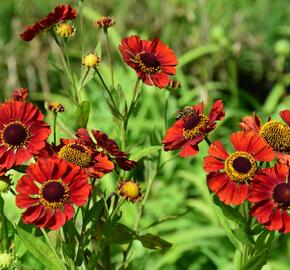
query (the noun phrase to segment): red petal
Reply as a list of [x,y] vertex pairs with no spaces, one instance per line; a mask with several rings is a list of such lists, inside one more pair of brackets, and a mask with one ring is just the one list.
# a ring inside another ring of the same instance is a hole
[[243,118],[242,119],[243,123],[242,121],[239,125],[239,127],[245,131],[252,131],[256,133],[260,133],[259,132],[262,126],[261,118],[260,117],[255,115],[255,113],[254,112],[253,116],[247,116]]
[[64,212],[66,216],[66,220],[68,221],[68,220],[72,219],[72,218],[74,215],[74,209],[72,205],[68,203],[66,204],[65,204],[64,208]]
[[52,230],[56,230],[63,226],[66,222],[66,215],[62,212],[60,208],[57,208],[54,214],[50,220],[47,224],[48,227]]
[[282,119],[290,126],[290,110],[284,110],[279,113],[279,114]]
[[270,218],[268,223],[265,224],[266,228],[270,230],[275,230],[279,231],[283,226],[283,222],[282,213],[280,209],[276,209],[276,211],[274,212],[272,212],[272,214]]
[[224,147],[220,141],[215,141],[215,142],[211,144],[208,150],[208,152],[210,155],[219,159],[226,160],[229,155]]
[[206,172],[211,172],[218,171],[224,169],[224,162],[221,161],[211,156],[206,156],[204,160],[203,167]]
[[181,153],[180,151],[179,156],[185,158],[183,157],[194,156],[199,152],[199,148],[198,145],[191,145],[190,143],[186,143],[182,148]]
[[252,215],[261,223],[263,224],[269,221],[269,220],[274,208],[274,203],[269,200],[265,201],[263,201],[258,203],[253,206],[252,205],[251,211]]
[[18,194],[16,197],[16,205],[20,208],[27,208],[32,206],[38,203],[39,201],[39,199],[37,198],[32,198],[24,194]]
[[223,110],[223,105],[222,100],[217,100],[213,105],[209,114],[208,117],[210,123],[223,119],[225,115],[225,112]]
[[38,205],[30,207],[22,214],[23,222],[27,224],[32,223],[40,217],[42,213],[43,209],[44,208],[40,205]]
[[16,191],[23,194],[31,195],[38,194],[39,190],[39,189],[31,179],[29,176],[25,175],[21,177],[21,178],[18,182],[16,187]]

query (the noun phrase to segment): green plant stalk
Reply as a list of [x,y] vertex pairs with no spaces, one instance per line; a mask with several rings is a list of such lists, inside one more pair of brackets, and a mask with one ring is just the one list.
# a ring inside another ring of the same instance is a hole
[[81,47],[81,54],[83,57],[84,53],[84,49],[83,34],[83,0],[80,0],[79,3],[79,9],[80,25],[80,31]]
[[104,30],[105,37],[106,49],[108,60],[110,68],[111,78],[111,84],[114,89],[114,78],[113,67],[110,55],[109,42],[108,33],[108,29],[106,27],[102,30]]
[[57,112],[54,112],[53,121],[53,141],[56,146],[56,130],[57,116]]

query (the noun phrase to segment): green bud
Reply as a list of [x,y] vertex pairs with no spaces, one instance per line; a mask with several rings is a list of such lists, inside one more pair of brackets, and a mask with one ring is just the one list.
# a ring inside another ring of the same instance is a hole
[[9,267],[12,263],[13,259],[13,256],[11,254],[7,253],[0,253],[0,269],[4,269]]
[[275,47],[274,47],[276,54],[280,55],[281,56],[287,56],[290,52],[290,44],[288,40],[282,39],[280,40],[279,40],[275,43]]
[[9,177],[4,175],[0,176],[0,193],[2,192],[6,192],[8,191],[11,184],[11,181]]

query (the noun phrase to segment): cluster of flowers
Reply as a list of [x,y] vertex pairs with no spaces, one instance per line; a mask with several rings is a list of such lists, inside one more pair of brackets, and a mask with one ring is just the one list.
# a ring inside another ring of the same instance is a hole
[[[239,205],[247,200],[251,203],[251,214],[269,230],[276,230],[286,233],[290,232],[290,185],[289,180],[290,152],[290,110],[284,110],[279,114],[286,123],[269,119],[263,126],[260,118],[256,115],[244,117],[240,127],[242,131],[235,132],[229,137],[235,151],[230,155],[220,141],[209,143],[208,133],[215,129],[218,121],[225,117],[222,101],[218,100],[213,105],[208,115],[204,114],[204,106],[202,102],[195,106],[185,107],[176,114],[176,121],[166,134],[163,143],[165,151],[181,149],[180,157],[195,156],[199,151],[198,144],[205,139],[209,145],[209,155],[204,160],[204,169],[207,173],[207,185],[225,204]],[[38,163],[29,166],[26,176],[22,177],[17,186],[17,203],[19,207],[28,208],[23,215],[24,221],[39,226],[47,226],[54,229],[60,226],[73,215],[72,203],[79,205],[84,204],[91,189],[86,179],[88,175],[98,178],[111,171],[116,164],[126,170],[135,166],[134,162],[127,159],[127,154],[119,150],[118,146],[103,133],[99,131],[91,131],[96,141],[94,143],[87,130],[81,129],[76,134],[77,139],[62,139],[58,146],[45,143],[49,133],[49,127],[44,123],[42,114],[32,105],[23,101],[13,100],[2,104],[0,114],[0,150],[2,154],[0,162],[2,172],[33,157],[37,157]],[[141,40],[139,36],[131,36],[122,40],[119,49],[125,62],[136,71],[138,77],[146,84],[162,88],[179,85],[169,77],[176,72],[177,59],[173,51],[158,39],[150,40]],[[74,32],[64,21],[76,18],[76,11],[68,5],[58,7],[44,18],[32,26],[27,27],[20,37],[29,42],[38,33],[56,25],[56,32],[63,37],[71,36]],[[102,17],[94,25],[105,30],[114,23],[110,17]],[[82,61],[88,67],[95,67],[101,60],[95,56],[91,55]],[[262,169],[262,162],[272,162],[276,156],[278,160],[273,167]],[[122,190],[132,190],[130,186]]]
[[[198,144],[205,138],[210,146],[208,151],[209,155],[204,160],[204,170],[208,173],[207,178],[207,182],[209,189],[215,193],[222,202],[228,205],[239,205],[247,200],[252,203],[251,208],[251,212],[254,217],[269,230],[275,230],[286,233],[290,233],[290,217],[289,213],[290,203],[290,185],[289,180],[290,174],[289,170],[290,162],[290,110],[284,110],[280,112],[280,116],[286,123],[270,119],[263,125],[259,116],[246,116],[239,125],[242,130],[234,133],[229,137],[234,149],[234,153],[229,154],[221,142],[217,141],[210,143],[206,135],[216,127],[215,121],[220,120],[224,117],[223,107],[222,102],[218,100],[214,104],[208,116],[203,114],[203,105],[201,102],[198,106],[186,107],[177,113],[175,123],[168,131],[163,141],[165,151],[174,150],[181,148],[180,157],[195,156],[198,152]],[[261,168],[262,162],[270,162],[274,160],[276,155],[277,163],[271,168]]]
[[[120,150],[116,142],[99,130],[92,130],[93,138],[89,135],[89,131],[83,128],[77,131],[75,139],[60,139],[60,145],[49,144],[47,140],[50,134],[50,126],[44,122],[44,116],[36,106],[26,101],[28,90],[23,88],[14,90],[11,98],[0,105],[0,174],[1,178],[11,169],[23,164],[33,158],[36,162],[29,165],[26,170],[26,174],[18,181],[16,188],[17,192],[16,201],[17,206],[21,208],[27,208],[23,215],[23,222],[32,223],[39,227],[48,227],[54,230],[62,226],[74,216],[74,209],[72,205],[81,206],[85,204],[91,192],[91,186],[88,179],[98,179],[110,172],[117,166],[124,170],[130,170],[136,166],[136,162],[128,159],[128,154]],[[120,181],[120,195],[130,200],[137,200],[140,196],[139,186],[130,181]],[[56,111],[63,111],[62,105],[52,104],[49,109]],[[132,193],[132,186],[138,189]]]

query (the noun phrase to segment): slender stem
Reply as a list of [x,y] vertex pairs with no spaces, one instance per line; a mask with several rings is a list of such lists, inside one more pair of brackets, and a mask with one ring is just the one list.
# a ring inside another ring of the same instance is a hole
[[80,29],[79,33],[80,32],[81,48],[81,55],[84,55],[84,51],[83,36],[83,0],[80,0],[79,3],[79,9],[80,25]]
[[110,55],[109,45],[108,32],[107,28],[104,28],[105,40],[106,40],[105,44],[106,42],[106,48],[108,60],[110,68],[111,78],[111,82],[113,89],[114,87],[114,80],[113,67]]
[[211,144],[211,142],[207,136],[204,137],[204,138],[206,142],[208,145],[209,147]]
[[16,194],[14,190],[10,187],[9,189],[11,193],[15,196],[16,196]]
[[54,112],[53,125],[53,140],[55,146],[56,144],[56,130],[57,116],[57,112]]
[[48,244],[53,252],[56,256],[57,257],[59,257],[55,250],[55,248],[52,243],[46,232],[44,228],[40,228]]

